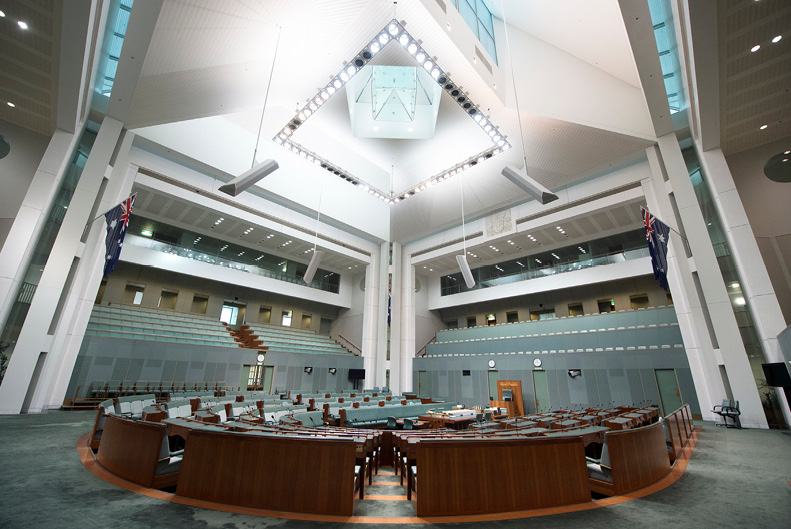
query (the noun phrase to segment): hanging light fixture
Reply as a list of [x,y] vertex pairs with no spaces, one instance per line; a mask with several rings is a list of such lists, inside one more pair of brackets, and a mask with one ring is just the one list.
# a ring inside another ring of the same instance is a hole
[[459,264],[460,270],[465,281],[467,288],[472,289],[475,285],[475,281],[473,277],[468,263],[466,259],[466,237],[464,221],[464,206],[463,183],[463,175],[460,175],[459,180],[460,184],[461,198],[462,228],[463,236],[463,254],[455,256],[458,264]]
[[303,277],[303,279],[306,284],[310,284],[314,277],[324,253],[323,251],[317,249],[319,223],[320,219],[320,211],[323,194],[323,185],[322,183],[320,194],[318,208],[314,243],[313,254]]
[[251,166],[249,170],[227,183],[217,188],[222,192],[234,197],[238,195],[259,181],[279,168],[279,166],[275,160],[268,159],[256,165],[256,156],[259,144],[266,106],[273,76],[279,45],[282,27],[278,26],[278,34],[270,71],[270,76],[268,81],[262,113]]
[[[506,166],[502,171],[502,175],[520,188],[533,198],[543,205],[558,199],[558,196],[547,189],[538,182],[527,175],[527,163],[525,149],[525,142],[523,133],[520,113],[513,66],[513,60],[509,60],[515,99],[522,151],[524,165],[522,169]],[[512,59],[504,6],[501,0],[501,8],[503,15],[503,20],[505,31],[506,43],[508,55]]]

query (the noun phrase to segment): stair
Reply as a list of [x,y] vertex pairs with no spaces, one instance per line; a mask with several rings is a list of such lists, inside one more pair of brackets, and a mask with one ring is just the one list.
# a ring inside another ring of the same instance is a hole
[[255,334],[252,331],[248,325],[242,325],[238,330],[234,330],[231,326],[225,326],[240,348],[248,349],[265,350],[268,349],[263,346],[263,341]]

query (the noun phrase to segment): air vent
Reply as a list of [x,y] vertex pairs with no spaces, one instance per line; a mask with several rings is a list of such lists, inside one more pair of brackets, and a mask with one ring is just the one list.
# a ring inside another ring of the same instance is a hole
[[437,3],[443,11],[443,12],[447,13],[447,9],[445,4],[443,0],[436,0]]
[[488,71],[493,74],[493,70],[491,65],[485,58],[484,59],[485,55],[476,45],[475,47],[475,51],[477,56],[481,61]]

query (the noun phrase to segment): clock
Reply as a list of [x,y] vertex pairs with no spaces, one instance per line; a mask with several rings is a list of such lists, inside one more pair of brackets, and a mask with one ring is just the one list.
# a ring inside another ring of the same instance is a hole
[[542,366],[542,362],[540,358],[535,358],[533,362],[533,363],[536,368],[540,368]]
[[488,362],[489,369],[490,368],[494,368],[496,364],[494,359],[490,359]]

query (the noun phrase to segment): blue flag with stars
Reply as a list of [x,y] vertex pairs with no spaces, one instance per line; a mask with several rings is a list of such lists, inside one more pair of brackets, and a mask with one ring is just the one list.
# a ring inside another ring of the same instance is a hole
[[655,277],[659,282],[661,287],[668,291],[667,274],[667,257],[669,234],[669,227],[651,214],[646,209],[641,206],[641,211],[644,225],[646,229],[646,237],[652,261],[653,269]]
[[105,218],[107,226],[106,241],[106,256],[104,270],[104,277],[107,277],[113,270],[120,256],[123,243],[136,196],[136,193],[106,213]]

